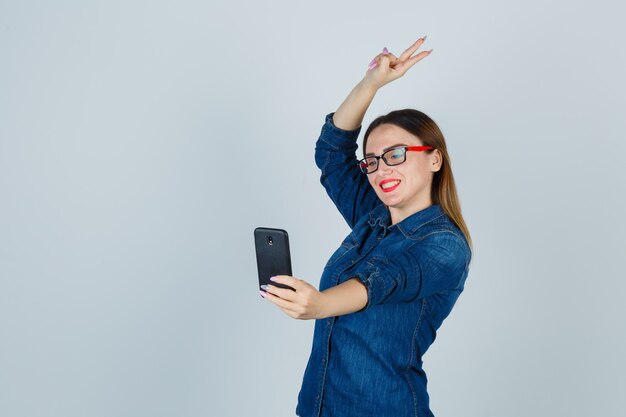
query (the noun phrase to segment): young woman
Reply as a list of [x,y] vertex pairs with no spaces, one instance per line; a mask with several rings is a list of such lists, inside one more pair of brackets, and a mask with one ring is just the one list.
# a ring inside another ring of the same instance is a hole
[[374,120],[364,135],[364,156],[359,162],[355,156],[356,142],[364,115],[378,89],[403,75],[415,64],[430,54],[432,50],[415,54],[426,37],[418,40],[397,58],[385,49],[371,63],[364,77],[335,112],[328,115],[316,145],[316,162],[321,171],[321,181],[328,194],[352,230],[325,266],[318,290],[306,282],[291,276],[273,276],[272,281],[292,286],[295,291],[270,285],[262,288],[261,295],[292,317],[299,319],[316,319],[312,350],[299,396],[296,414],[301,417],[432,416],[426,387],[427,379],[422,367],[422,356],[435,339],[436,331],[448,315],[463,289],[471,257],[471,239],[461,213],[444,137],[435,123],[422,112],[410,109],[395,111]]

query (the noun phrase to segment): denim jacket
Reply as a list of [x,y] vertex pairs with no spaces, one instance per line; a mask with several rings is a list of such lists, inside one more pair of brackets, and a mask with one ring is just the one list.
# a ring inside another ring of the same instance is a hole
[[358,278],[367,288],[368,303],[360,312],[316,320],[311,353],[304,375],[296,412],[300,417],[385,417],[432,416],[426,387],[427,379],[422,366],[422,357],[436,337],[436,331],[448,315],[464,287],[471,256],[469,246],[464,236],[437,204],[424,209],[393,225],[388,211],[357,166],[356,142],[360,129],[345,131],[334,126],[331,113],[327,117],[316,145],[315,160],[321,171],[321,181],[328,194],[352,230],[326,264],[320,282],[321,291],[352,278]]

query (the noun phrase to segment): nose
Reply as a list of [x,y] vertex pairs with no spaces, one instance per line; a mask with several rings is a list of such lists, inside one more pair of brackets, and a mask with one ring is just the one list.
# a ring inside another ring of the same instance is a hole
[[389,166],[382,160],[379,163],[378,171],[379,175],[384,176],[389,175],[393,170],[393,168]]

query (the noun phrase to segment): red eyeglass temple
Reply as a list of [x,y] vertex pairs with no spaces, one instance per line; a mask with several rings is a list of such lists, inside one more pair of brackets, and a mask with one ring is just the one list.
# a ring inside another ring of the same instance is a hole
[[429,146],[408,146],[407,145],[406,150],[413,151],[421,151],[426,150],[433,149],[433,147]]

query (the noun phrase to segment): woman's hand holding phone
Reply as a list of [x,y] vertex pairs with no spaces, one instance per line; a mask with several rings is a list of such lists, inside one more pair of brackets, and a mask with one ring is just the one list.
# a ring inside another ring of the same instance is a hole
[[271,284],[262,286],[261,295],[279,308],[286,314],[291,317],[297,319],[317,319],[324,318],[325,294],[321,292],[307,282],[288,275],[279,275],[271,278],[272,282],[290,286],[296,291],[280,288]]
[[358,312],[364,309],[368,302],[368,292],[364,284],[357,278],[350,279],[338,285],[321,292],[307,282],[288,275],[273,276],[272,282],[287,285],[295,289],[283,289],[270,284],[264,285],[261,294],[264,298],[276,305],[285,313],[294,319],[320,319]]

